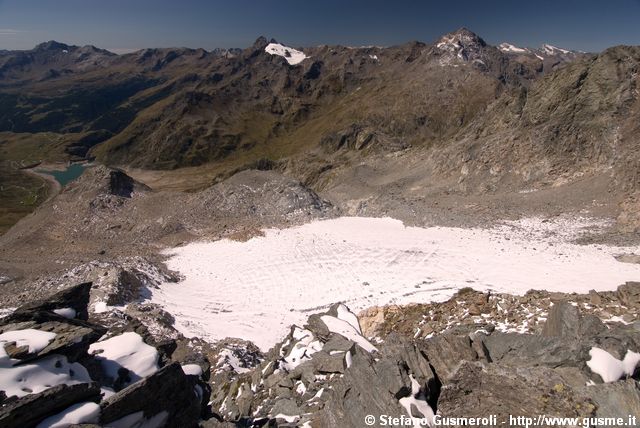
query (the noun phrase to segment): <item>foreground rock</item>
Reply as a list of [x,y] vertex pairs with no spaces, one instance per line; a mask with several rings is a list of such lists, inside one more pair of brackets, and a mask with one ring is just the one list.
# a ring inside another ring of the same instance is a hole
[[185,375],[178,363],[172,363],[146,378],[122,390],[104,401],[101,405],[101,411],[100,422],[107,426],[117,421],[128,420],[130,424],[152,420],[163,426],[185,427],[196,426],[201,413],[200,402],[197,398],[202,398],[203,389],[196,389],[197,381]]
[[[434,418],[496,416],[498,424],[509,424],[509,416],[597,418],[638,416],[640,407],[640,386],[637,365],[640,361],[640,330],[636,323],[627,325],[620,322],[603,323],[599,317],[581,308],[574,300],[595,299],[592,295],[556,295],[532,333],[522,333],[513,328],[496,329],[495,317],[467,317],[425,337],[418,334],[386,334],[383,339],[363,336],[359,319],[343,305],[335,305],[327,313],[312,315],[304,327],[294,327],[284,341],[273,348],[256,369],[236,373],[212,385],[212,409],[218,420],[249,425],[362,427],[367,415],[396,417],[397,427],[428,421],[435,425]],[[492,297],[464,289],[449,302],[428,305],[427,315],[464,299],[487,309]],[[598,295],[601,307],[621,297],[631,302],[639,286],[628,282],[615,293]],[[417,307],[396,307],[393,318],[408,323]],[[420,316],[419,322],[399,330],[411,333],[430,327]],[[394,329],[381,317],[381,328]],[[626,310],[634,315],[639,308],[630,305]],[[536,299],[533,291],[526,297],[532,304]],[[549,296],[539,293],[542,305]],[[545,421],[539,426],[553,426],[553,422]]]
[[192,351],[173,355],[180,346],[177,341],[155,336],[137,318],[121,313],[117,317],[125,322],[110,323],[108,328],[87,319],[91,283],[84,283],[65,289],[45,300],[27,304],[0,320],[0,427],[65,426],[75,423],[98,423],[102,426],[143,426],[195,427],[201,419],[209,415],[207,404],[210,389],[206,383],[208,364],[207,358]]
[[85,383],[74,385],[59,385],[48,389],[38,394],[31,394],[20,398],[12,397],[4,401],[0,410],[0,426],[7,427],[19,427],[34,426],[43,420],[50,416],[58,413],[77,403],[88,402],[99,402],[100,398],[100,390],[96,383]]
[[[387,426],[416,426],[426,422],[433,426],[444,417],[496,417],[496,424],[509,423],[509,416],[595,418],[640,416],[640,328],[637,323],[639,283],[626,283],[615,292],[572,295],[531,292],[524,296],[490,295],[463,289],[448,302],[390,308],[359,318],[343,304],[333,305],[327,312],[310,315],[305,326],[293,326],[285,339],[265,354],[249,342],[230,338],[214,345],[185,339],[171,327],[172,317],[153,305],[131,304],[125,311],[113,308],[101,313],[86,311],[91,294],[90,283],[67,288],[45,300],[25,305],[0,321],[0,370],[8,375],[0,376],[0,426],[9,427],[90,424],[85,426],[231,427],[238,426],[362,427],[368,414],[391,421]],[[379,336],[371,337],[363,331],[362,319]],[[522,332],[522,320],[538,319]],[[455,320],[442,316],[462,311]],[[554,426],[553,422],[543,421],[537,426]],[[456,420],[449,426],[461,426]]]

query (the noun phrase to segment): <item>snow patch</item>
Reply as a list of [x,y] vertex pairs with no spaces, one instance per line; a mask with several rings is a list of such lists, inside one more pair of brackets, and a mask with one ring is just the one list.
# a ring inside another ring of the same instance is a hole
[[498,46],[498,47],[501,51],[509,53],[527,53],[528,49],[523,48],[507,43],[503,43]]
[[169,416],[168,412],[163,411],[147,419],[144,415],[143,411],[139,411],[107,424],[109,428],[159,428],[164,426]]
[[203,372],[201,366],[197,364],[184,364],[186,365],[182,365],[182,369],[185,374],[188,375],[201,376]]
[[618,316],[613,316],[606,320],[603,320],[604,323],[620,323],[626,325],[630,324],[630,323],[625,321],[622,317]]
[[628,350],[622,362],[608,352],[602,349],[593,346],[589,353],[591,359],[586,363],[592,372],[598,374],[602,378],[605,383],[614,382],[625,376],[632,376],[638,363],[640,362],[640,354]]
[[57,309],[53,310],[53,312],[59,315],[68,319],[72,319],[76,317],[76,311],[72,308],[59,308],[61,309]]
[[106,400],[107,399],[116,393],[114,389],[104,386],[100,388],[103,398],[104,399]]
[[285,58],[290,65],[296,65],[302,62],[302,61],[308,57],[302,52],[292,48],[276,43],[270,43],[265,47],[265,51],[270,54],[280,56]]
[[293,423],[297,422],[300,418],[300,416],[298,415],[292,415],[278,414],[273,417],[275,419],[282,419],[289,423]]
[[[15,311],[16,308],[3,308],[1,309],[0,310],[0,319],[5,317],[11,314]],[[1,284],[1,280],[0,282]]]
[[130,371],[131,382],[126,385],[133,383],[142,378],[155,373],[158,369],[158,353],[155,348],[145,343],[140,335],[134,332],[127,332],[117,336],[105,340],[91,344],[89,348],[89,353],[94,355],[97,360],[101,362],[103,368],[108,376],[114,379],[118,379],[118,370],[123,367]]
[[294,327],[293,336],[297,341],[292,347],[288,355],[284,357],[281,365],[286,371],[291,371],[303,362],[310,359],[313,354],[323,349],[323,346],[320,341],[316,340],[312,332],[308,330],[297,327]]
[[110,308],[107,304],[107,303],[103,301],[99,301],[94,304],[94,313],[98,314],[106,312],[110,310]]
[[13,396],[21,397],[29,394],[41,392],[54,386],[65,384],[70,385],[91,382],[91,379],[85,367],[78,363],[69,363],[65,356],[57,355],[51,355],[30,364],[23,364],[16,366],[12,366],[12,361],[4,361],[0,360],[0,390],[4,391],[8,397]]
[[324,315],[320,317],[322,321],[332,333],[336,333],[357,344],[368,352],[378,351],[376,350],[378,349],[359,333],[359,326],[357,330],[349,321],[331,316],[327,315]]
[[36,428],[64,428],[74,424],[91,423],[97,423],[100,415],[100,407],[98,404],[91,402],[87,402],[83,403],[79,403],[71,406],[65,410],[55,415],[48,417],[38,424]]
[[42,350],[56,337],[56,333],[43,331],[34,329],[24,329],[22,330],[18,330],[10,331],[0,334],[0,368],[8,357],[4,348],[6,344],[14,342],[18,348],[19,347],[28,346],[28,353],[36,353]]
[[564,49],[548,44],[543,44],[542,48],[541,48],[544,53],[548,55],[556,55],[560,53],[563,54],[567,54],[572,53],[568,50]]
[[322,395],[324,391],[324,387],[321,387],[313,397],[309,400],[308,401],[310,402],[316,400],[321,399]]
[[421,391],[420,385],[412,374],[410,376],[412,387],[411,395],[410,396],[399,399],[399,402],[404,408],[413,421],[413,425],[415,428],[419,428],[423,426],[421,423],[423,419],[413,417],[413,414],[411,410],[412,406],[416,408],[423,416],[427,421],[429,426],[431,426],[433,421],[434,413],[433,411],[424,398],[425,397],[420,397]]
[[360,326],[359,321],[356,315],[347,308],[344,304],[337,305],[337,317],[341,320],[345,321],[351,325],[355,329],[358,334],[362,334]]
[[219,356],[217,367],[225,364],[232,368],[236,373],[241,374],[250,371],[250,368],[246,368],[238,357],[234,353],[231,349],[224,349],[218,354]]

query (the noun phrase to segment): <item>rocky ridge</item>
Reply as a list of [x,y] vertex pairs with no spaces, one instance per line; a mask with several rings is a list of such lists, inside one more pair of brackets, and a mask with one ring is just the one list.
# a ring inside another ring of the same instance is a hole
[[[477,417],[496,415],[499,421],[508,421],[509,415],[520,416],[540,415],[584,418],[634,416],[640,412],[640,387],[635,366],[640,361],[637,319],[639,283],[628,283],[612,293],[592,293],[588,295],[554,295],[549,312],[543,311],[536,328],[526,332],[494,313],[486,317],[470,315],[465,301],[486,308],[490,298],[484,294],[465,289],[449,301],[419,307],[397,307],[385,314],[383,324],[387,329],[365,339],[361,326],[370,326],[370,310],[357,317],[343,305],[335,305],[326,313],[311,316],[304,327],[293,327],[288,337],[270,351],[254,370],[213,376],[212,410],[222,419],[260,425],[275,418],[279,426],[362,426],[365,415],[386,415],[433,419],[435,415]],[[525,303],[543,302],[552,297],[543,292],[530,292],[524,297],[500,295],[497,299],[507,309],[529,310]],[[633,361],[627,368],[612,377],[594,362],[601,353],[612,361]],[[626,313],[625,318],[604,323],[594,313],[602,314],[614,307]],[[428,308],[433,312],[450,315],[453,321],[443,325],[423,312]],[[410,320],[411,313],[424,313],[423,321]],[[427,336],[421,331],[426,327],[433,329]],[[592,302],[580,306],[575,302]]]

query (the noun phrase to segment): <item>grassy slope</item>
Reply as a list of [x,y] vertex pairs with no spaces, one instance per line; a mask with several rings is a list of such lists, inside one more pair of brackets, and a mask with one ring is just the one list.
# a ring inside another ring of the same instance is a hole
[[49,193],[49,185],[45,180],[23,172],[19,168],[42,161],[53,162],[64,162],[68,160],[68,156],[64,152],[64,148],[70,137],[52,133],[30,134],[16,134],[4,132],[0,134],[0,235],[7,230],[21,218],[30,213],[41,203],[46,199]]

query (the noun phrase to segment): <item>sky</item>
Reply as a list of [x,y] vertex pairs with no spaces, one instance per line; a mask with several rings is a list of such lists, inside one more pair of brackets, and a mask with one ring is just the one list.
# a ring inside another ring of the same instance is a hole
[[432,42],[442,35],[465,26],[492,44],[508,42],[521,46],[534,47],[547,43],[566,48],[594,52],[619,44],[640,45],[640,0],[545,0],[529,1],[475,0],[439,1],[323,0],[319,1],[289,0],[252,1],[242,0],[180,0],[0,0],[0,49],[29,49],[41,42],[51,40],[80,45],[90,44],[120,53],[148,47],[186,47],[212,49],[216,47],[248,47],[260,34],[294,47],[325,44],[390,46],[413,40]]

